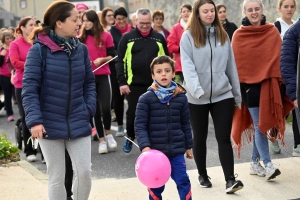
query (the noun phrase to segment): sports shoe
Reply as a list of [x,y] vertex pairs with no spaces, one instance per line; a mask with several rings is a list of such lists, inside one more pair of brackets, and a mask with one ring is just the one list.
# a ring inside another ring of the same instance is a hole
[[114,109],[112,109],[111,112],[111,120],[112,122],[116,122],[117,120],[116,115]]
[[281,174],[280,170],[274,167],[274,165],[270,162],[269,162],[266,167],[265,170],[266,168],[266,177],[268,181],[275,178],[277,176]]
[[132,144],[133,146],[132,142],[127,139],[125,139],[123,146],[123,150],[125,153],[129,153],[132,149]]
[[27,157],[27,161],[31,162],[35,162],[36,160],[36,155],[30,155],[28,156]]
[[97,131],[95,127],[93,128],[92,129],[92,133],[91,131],[92,136],[96,135]]
[[198,182],[200,186],[200,187],[204,188],[208,188],[212,187],[212,184],[209,179],[210,179],[209,175],[208,177],[207,174],[202,174],[204,175],[199,175],[198,178]]
[[267,176],[266,175],[266,171],[261,165],[259,161],[257,162],[252,162],[250,165],[250,175],[257,175],[261,177]]
[[123,126],[119,126],[118,129],[118,130],[115,135],[117,137],[123,137],[124,135],[124,127]]
[[243,188],[243,183],[241,181],[237,180],[234,179],[236,178],[232,178],[232,179],[227,180],[226,185],[226,193],[228,194],[232,194],[237,191]]
[[46,164],[46,163],[45,159],[42,159],[42,163],[45,164]]
[[299,146],[298,144],[296,148],[293,148],[293,153],[291,154],[295,157],[300,157],[300,143]]
[[103,154],[108,153],[107,147],[107,143],[104,141],[99,143],[98,152],[99,154]]
[[114,139],[112,134],[110,134],[106,136],[106,141],[108,145],[108,146],[111,150],[115,150],[117,148],[117,144],[115,140]]
[[269,141],[269,149],[275,154],[280,154],[281,153],[281,149],[279,145],[277,139],[275,142]]
[[6,119],[9,121],[14,121],[14,117],[15,116],[11,115]]

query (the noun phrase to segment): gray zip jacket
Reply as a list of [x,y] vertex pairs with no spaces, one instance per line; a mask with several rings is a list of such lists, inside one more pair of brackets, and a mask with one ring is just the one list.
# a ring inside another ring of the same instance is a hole
[[229,38],[222,47],[220,41],[216,38],[215,29],[210,27],[207,31],[206,45],[204,47],[196,48],[190,30],[186,30],[183,34],[180,43],[180,48],[182,68],[184,79],[183,85],[187,91],[188,102],[192,104],[205,104],[219,102],[219,101],[234,97],[235,103],[240,109],[242,100],[240,90],[240,85],[234,57]]

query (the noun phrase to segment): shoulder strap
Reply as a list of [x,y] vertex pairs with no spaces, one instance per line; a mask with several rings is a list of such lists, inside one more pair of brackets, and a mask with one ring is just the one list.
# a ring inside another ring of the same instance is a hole
[[278,29],[279,33],[281,33],[281,25],[279,21],[276,21],[274,24],[277,29]]
[[84,56],[84,63],[86,61],[88,52],[87,53],[87,48],[84,44],[83,46]]
[[45,45],[41,45],[40,43],[37,43],[39,47],[40,56],[42,61],[42,71],[44,71],[46,67],[46,62],[45,59],[46,61],[46,56]]

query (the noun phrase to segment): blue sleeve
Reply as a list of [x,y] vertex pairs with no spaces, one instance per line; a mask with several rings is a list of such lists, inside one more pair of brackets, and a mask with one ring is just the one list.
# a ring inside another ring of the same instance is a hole
[[149,114],[150,110],[149,105],[148,98],[146,98],[146,95],[142,95],[139,99],[137,104],[136,111],[136,115],[134,123],[135,131],[136,136],[137,140],[140,150],[141,150],[146,147],[151,147],[148,131]]
[[297,42],[300,32],[300,23],[296,23],[295,25],[288,30],[285,34],[283,38],[283,42],[281,50],[281,52],[280,67],[283,80],[286,87],[286,92],[289,98],[293,101],[296,99],[296,90],[297,82],[296,84],[297,68],[297,63],[299,48],[298,42]]
[[182,130],[184,132],[185,136],[185,147],[186,149],[190,149],[193,148],[193,142],[191,129],[190,120],[190,115],[187,98],[185,95],[183,95],[184,103],[180,113],[180,117]]
[[27,127],[30,128],[35,125],[39,124],[43,124],[42,114],[41,112],[40,101],[42,76],[42,61],[40,53],[40,48],[38,44],[34,44],[30,49],[27,55],[26,62],[25,62],[23,79],[22,86],[22,102],[25,114],[25,119]]

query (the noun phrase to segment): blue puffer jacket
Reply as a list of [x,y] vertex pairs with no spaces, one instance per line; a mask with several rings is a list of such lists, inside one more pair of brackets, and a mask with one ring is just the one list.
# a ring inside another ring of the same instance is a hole
[[[35,43],[31,48],[27,56],[23,80],[22,100],[24,109],[26,116],[26,124],[28,128],[38,124],[43,124],[50,139],[63,139],[67,140],[87,136],[91,134],[90,117],[95,114],[96,106],[96,98],[94,74],[93,74],[88,55],[86,45],[79,43],[70,56],[64,51],[46,35],[40,34]],[[42,59],[47,64],[42,72]],[[85,53],[87,55],[85,60],[84,58]],[[45,46],[41,47],[38,43]]]
[[297,40],[300,39],[300,20],[298,20],[298,22],[293,25],[289,30],[287,30],[283,38],[283,42],[281,52],[280,67],[283,80],[286,87],[286,92],[288,96],[292,101],[296,100],[296,90],[297,82],[296,78],[297,72],[297,63],[299,48],[300,48],[299,44]]
[[176,95],[166,104],[161,103],[153,90],[155,89],[154,83],[139,99],[136,110],[135,127],[135,132],[140,150],[146,147],[158,150],[164,153],[166,156],[171,157],[178,155],[183,155],[187,149],[191,149],[193,146],[192,136],[190,122],[190,116],[187,98],[185,95],[185,90],[181,86],[177,87],[174,93]]

